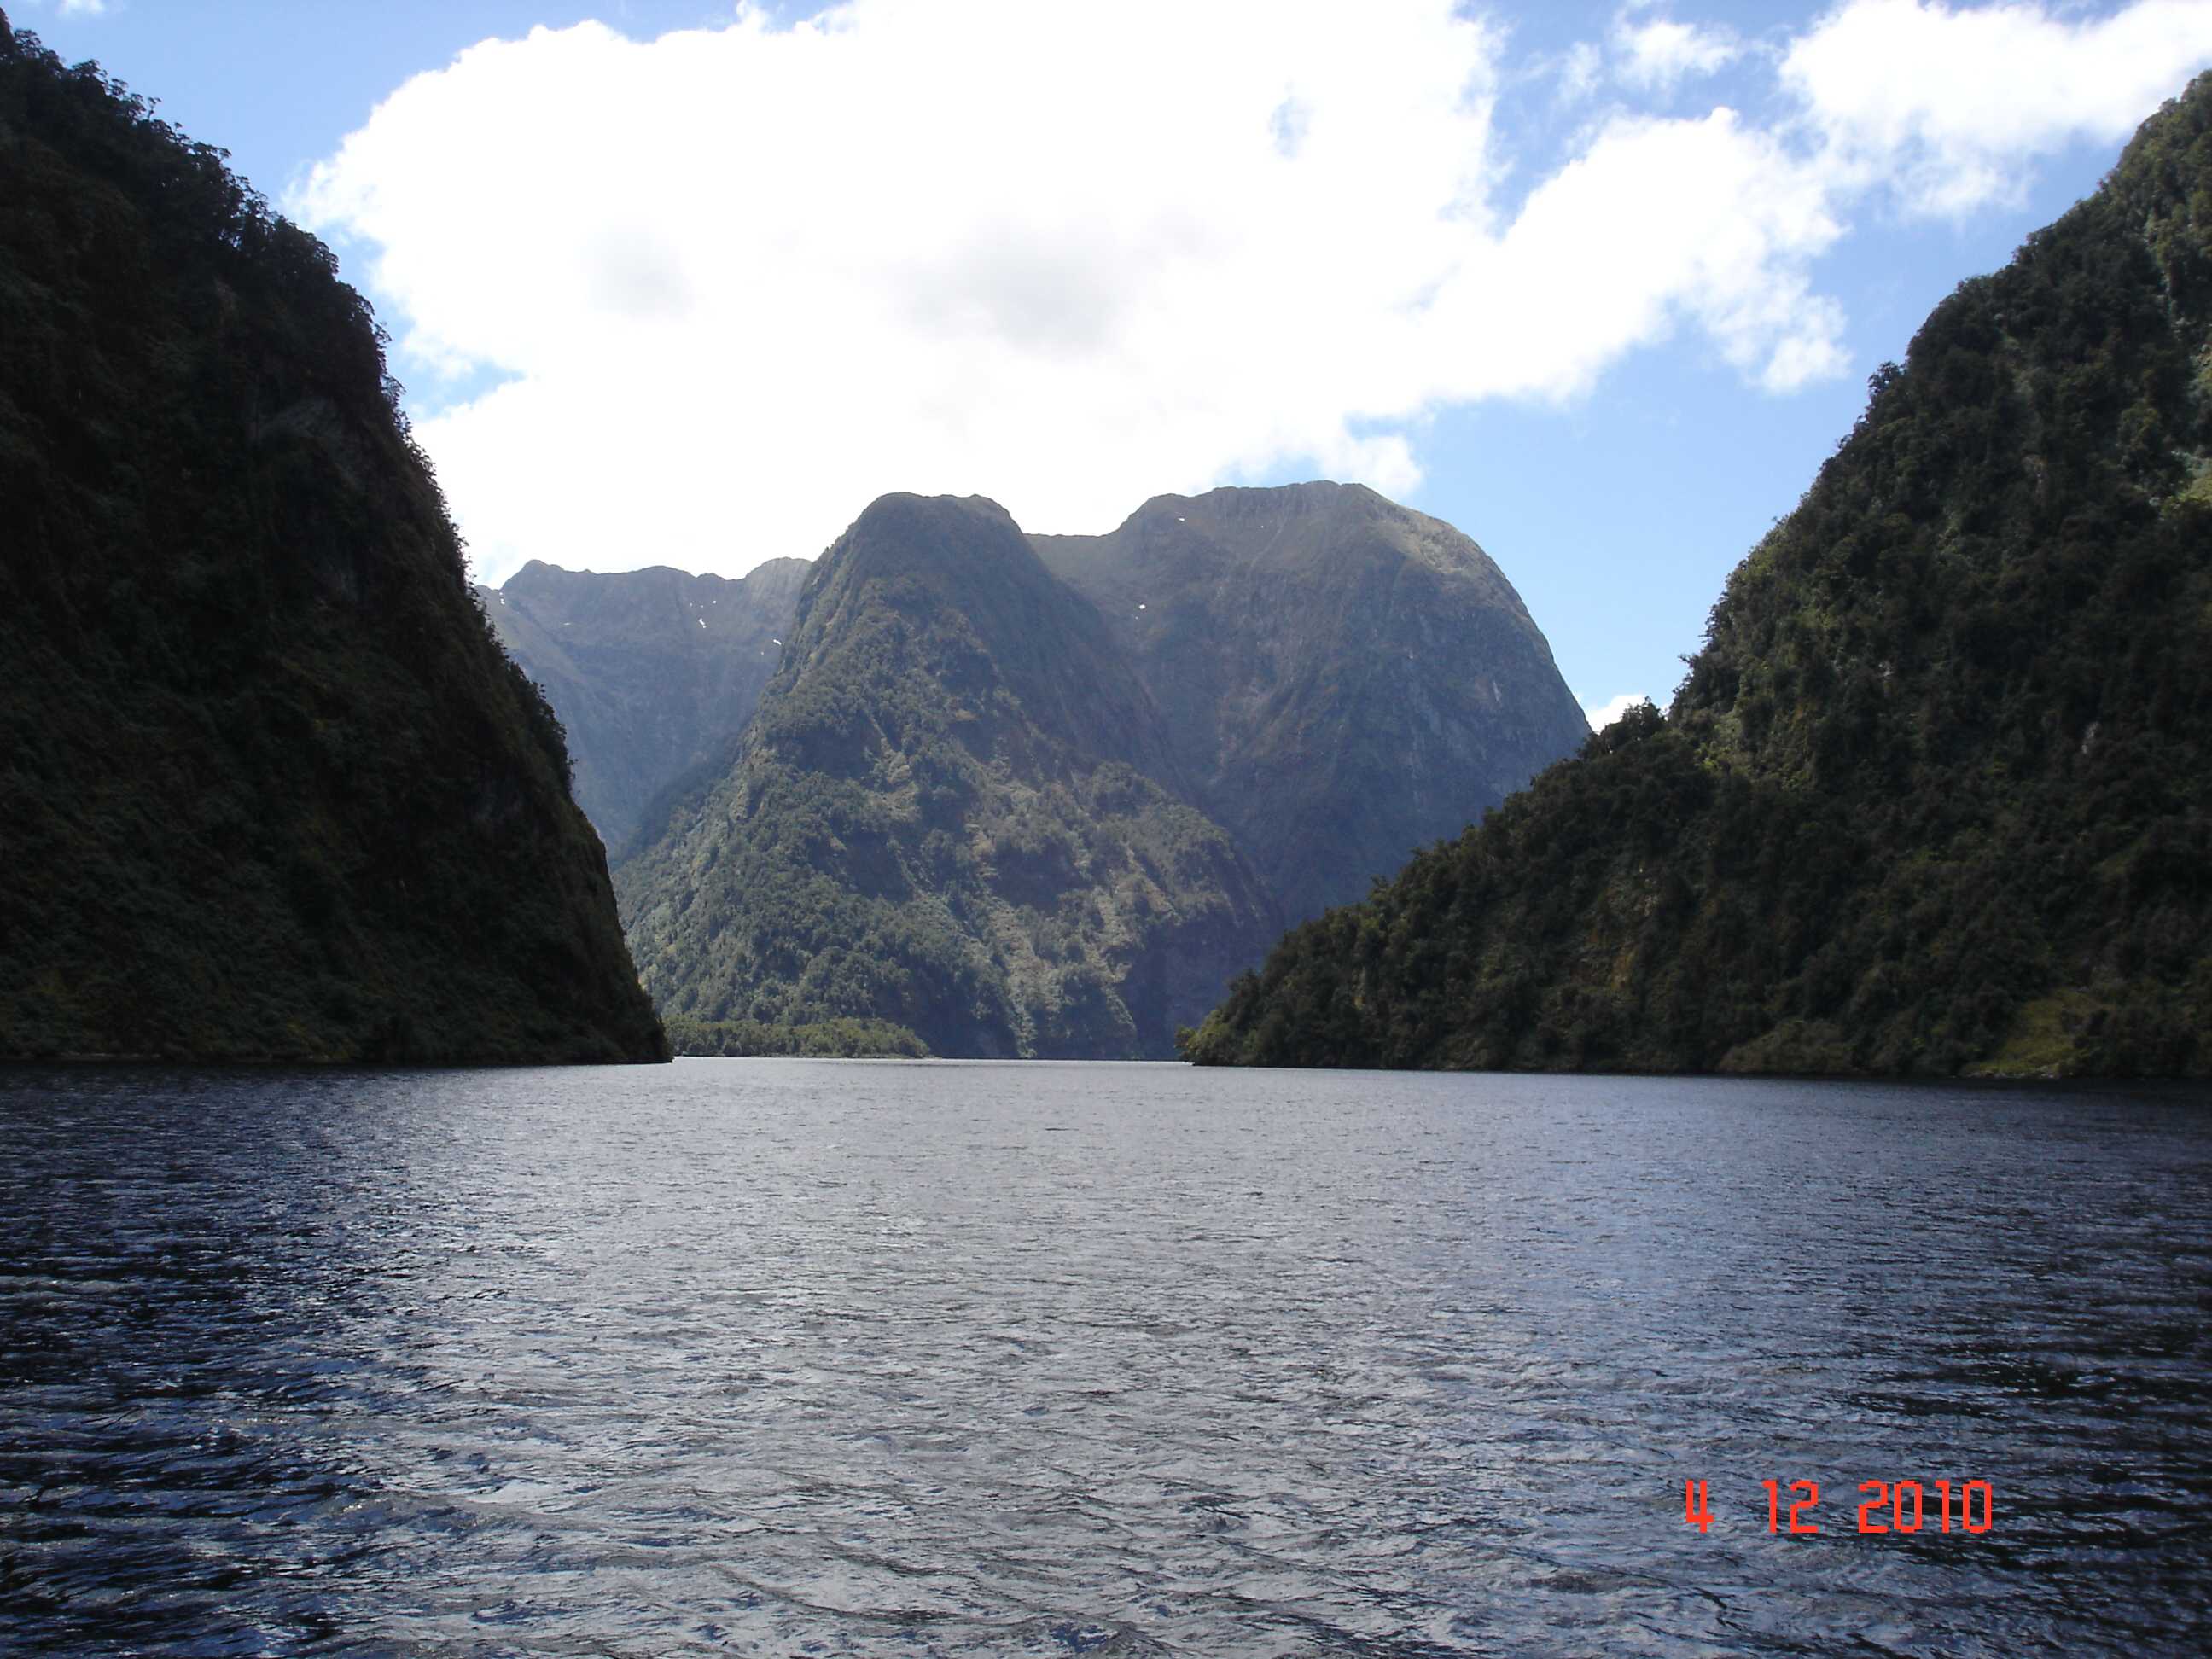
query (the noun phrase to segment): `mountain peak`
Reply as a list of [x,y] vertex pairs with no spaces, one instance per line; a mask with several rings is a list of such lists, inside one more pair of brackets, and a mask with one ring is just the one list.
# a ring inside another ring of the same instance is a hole
[[726,774],[621,873],[622,892],[647,985],[674,1016],[791,1023],[865,1017],[911,1028],[938,1053],[1121,1057],[1165,1054],[1174,1028],[1203,1009],[1231,969],[1257,953],[1276,919],[1260,882],[1225,833],[1178,799],[1179,775],[1158,714],[1088,601],[1053,578],[1002,507],[984,499],[902,495],[874,501],[817,562],[807,580],[778,673]]
[[793,677],[836,654],[859,653],[931,678],[957,699],[972,699],[968,742],[987,746],[1008,731],[1035,728],[1076,752],[1121,760],[1164,781],[1181,781],[1158,711],[1115,653],[1104,624],[1091,605],[1054,577],[1006,509],[988,498],[890,495],[872,502],[817,562],[801,596],[784,657]]
[[1456,529],[1357,485],[1317,481],[1271,488],[1223,488],[1196,496],[1156,496],[1106,537],[1033,537],[1048,568],[1091,600],[1162,707],[1182,773],[1193,781],[1199,805],[1249,846],[1270,849],[1258,860],[1285,914],[1297,918],[1359,896],[1370,877],[1395,869],[1416,846],[1457,831],[1588,737],[1587,724],[1516,592],[1480,547]]
[[821,559],[813,586],[831,584],[841,576],[881,580],[907,578],[938,586],[988,577],[1019,576],[1035,560],[1018,526],[1002,506],[986,497],[892,493],[872,501]]
[[994,499],[981,495],[958,495],[948,494],[927,495],[915,492],[894,491],[877,496],[857,517],[848,535],[886,517],[897,520],[951,515],[1000,522],[1008,526],[1018,528],[1007,509]]
[[1220,486],[1196,495],[1162,495],[1150,498],[1130,516],[1130,520],[1157,515],[1199,514],[1218,519],[1287,516],[1335,510],[1355,503],[1393,505],[1365,486],[1325,480],[1313,480],[1274,486]]

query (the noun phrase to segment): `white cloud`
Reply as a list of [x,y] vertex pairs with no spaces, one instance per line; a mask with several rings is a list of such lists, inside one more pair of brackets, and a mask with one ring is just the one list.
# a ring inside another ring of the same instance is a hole
[[1643,692],[1622,693],[1601,704],[1585,705],[1585,713],[1588,722],[1593,731],[1601,731],[1619,720],[1632,709],[1650,700]]
[[62,16],[99,15],[106,12],[106,0],[60,0],[58,10]]
[[1891,180],[1913,211],[1948,216],[2017,195],[2026,163],[2075,141],[2119,142],[2180,86],[2185,76],[2212,62],[2212,4],[2206,0],[2140,0],[2106,16],[2069,21],[2063,7],[2018,3],[1954,8],[1937,0],[1856,0],[1832,11],[1789,50],[1781,76],[1827,140],[1834,164]]
[[1603,80],[1603,58],[1599,47],[1589,42],[1578,42],[1560,57],[1555,67],[1559,83],[1559,96],[1561,102],[1571,105],[1585,101],[1595,94]]
[[1487,398],[1571,398],[1632,349],[1692,329],[1750,381],[1778,392],[1846,369],[1839,307],[1815,290],[1812,270],[1875,177],[1825,112],[1855,107],[1829,40],[1875,0],[1829,15],[1792,70],[1826,138],[1763,129],[1723,108],[1693,119],[1603,112],[1516,210],[1499,196],[1508,160],[1492,120],[1505,37],[1453,0],[1368,0],[1352,28],[1337,0],[855,1],[789,28],[746,8],[731,26],[634,42],[597,23],[483,45],[397,90],[289,204],[316,228],[364,244],[379,307],[402,339],[398,368],[422,388],[495,386],[417,420],[483,576],[497,581],[530,556],[600,569],[658,562],[736,573],[770,556],[816,553],[875,495],[898,489],[992,494],[1034,530],[1100,531],[1147,496],[1298,467],[1407,494],[1420,479],[1413,435],[1438,410]]
[[1670,92],[1686,80],[1712,75],[1742,56],[1742,47],[1726,29],[1705,29],[1664,17],[1635,24],[1625,12],[1614,25],[1613,43],[1620,59],[1619,76],[1631,87],[1662,93]]
[[1535,327],[1492,329],[1485,383],[1466,387],[1467,395],[1558,395],[1588,389],[1603,369],[1634,347],[1664,337],[1680,317],[1698,323],[1734,366],[1778,391],[1843,367],[1840,309],[1811,292],[1808,262],[1841,234],[1822,177],[1724,108],[1695,122],[1619,115],[1600,129],[1583,154],[1540,185],[1496,244],[1474,251],[1439,300],[1438,319],[1469,334],[1481,327],[1448,305],[1537,321]]

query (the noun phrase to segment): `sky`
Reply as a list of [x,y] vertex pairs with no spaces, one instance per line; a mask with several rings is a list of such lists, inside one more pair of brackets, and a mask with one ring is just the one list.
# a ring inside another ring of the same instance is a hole
[[482,580],[496,585],[530,559],[601,571],[664,564],[737,575],[770,556],[814,556],[878,494],[987,494],[1036,532],[1103,532],[1154,495],[1324,477],[1363,483],[1473,535],[1514,582],[1592,718],[1672,694],[1729,571],[1803,493],[1932,305],[2096,186],[2135,127],[2212,61],[2212,0],[1480,3],[1460,0],[854,0],[836,6],[562,0],[0,0],[65,59],[95,58],[331,246],[392,337],[392,363]]

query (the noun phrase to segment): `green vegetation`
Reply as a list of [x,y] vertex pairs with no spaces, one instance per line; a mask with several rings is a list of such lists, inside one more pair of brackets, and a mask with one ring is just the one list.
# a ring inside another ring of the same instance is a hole
[[678,1056],[768,1056],[824,1058],[929,1058],[930,1049],[912,1030],[879,1020],[841,1018],[800,1024],[772,1024],[750,1020],[699,1022],[678,1017],[665,1022],[672,1047]]
[[623,950],[602,850],[569,799],[562,732],[537,689],[504,657],[467,592],[458,538],[398,409],[373,319],[319,242],[270,213],[210,148],[189,142],[92,64],[68,67],[0,17],[0,489],[8,538],[0,584],[0,1055],[133,1054],[190,1059],[439,1061],[665,1058],[665,1041]]
[[1257,960],[1274,920],[1260,884],[1224,832],[1154,780],[1175,772],[1156,711],[1114,651],[1095,611],[1048,574],[1005,512],[985,501],[890,496],[871,507],[809,576],[779,669],[729,770],[668,805],[666,829],[618,871],[623,910],[645,983],[672,1020],[805,1027],[831,1020],[876,1020],[913,1031],[937,1054],[1112,1058],[1167,1053],[1176,1024],[1202,1013],[1237,967]]
[[[776,1027],[866,1018],[914,1030],[941,1054],[1128,1056],[1168,1053],[1175,1024],[1209,1007],[1286,910],[1312,909],[1448,821],[1469,794],[1492,799],[1588,734],[1541,637],[1496,567],[1459,532],[1356,487],[1318,483],[1154,500],[1108,538],[1024,538],[992,503],[889,497],[871,509],[808,579],[755,722],[725,757],[694,769],[647,812],[617,881],[644,978],[672,1020]],[[599,690],[560,681],[590,655],[602,678],[690,682],[681,674],[634,675],[630,660],[665,652],[616,580],[540,570],[500,618],[527,661],[550,664],[556,704],[581,708]],[[641,723],[651,696],[625,699]],[[606,635],[621,661],[586,642]]]
[[1200,1063],[1905,1073],[2205,1074],[2212,1070],[2212,78],[2148,124],[2100,191],[2028,242],[2005,271],[1966,283],[1925,322],[1904,364],[1875,375],[1868,411],[1806,495],[1733,574],[1668,717],[1648,708],[1605,732],[1455,840],[1435,845],[1368,898],[1297,929],[1180,1047]]

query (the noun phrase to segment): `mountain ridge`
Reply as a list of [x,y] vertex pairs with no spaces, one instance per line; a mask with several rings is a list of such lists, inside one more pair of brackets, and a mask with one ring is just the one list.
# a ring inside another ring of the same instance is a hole
[[1032,537],[1049,568],[1094,601],[1164,710],[1193,799],[1250,849],[1287,917],[1300,920],[1359,895],[1418,847],[1459,829],[1583,740],[1589,726],[1516,590],[1478,544],[1453,527],[1358,486],[1321,481],[1266,489],[1225,488],[1196,496],[1155,496],[1103,537]]
[[498,588],[479,587],[479,598],[506,647],[528,667],[562,720],[575,761],[575,796],[617,862],[632,849],[659,795],[676,781],[720,757],[749,719],[776,665],[810,562],[781,557],[765,562],[738,578],[690,574],[664,565],[618,573],[573,572],[532,560]]
[[983,499],[890,495],[871,505],[808,574],[781,664],[724,776],[678,811],[666,836],[623,866],[617,884],[646,983],[669,1014],[688,1021],[802,1025],[841,1019],[878,1020],[913,1030],[939,1054],[1133,1057],[1165,1053],[1176,1022],[1195,1015],[1238,961],[1254,959],[1275,923],[1263,890],[1227,836],[1150,775],[1173,759],[1149,695],[1120,664],[1091,605],[1052,577],[1003,508]]
[[[1413,847],[1458,828],[1585,737],[1589,728],[1517,593],[1479,545],[1449,526],[1352,484],[1312,483],[1152,499],[1104,536],[1025,538],[1037,567],[1007,587],[1012,566],[974,567],[983,552],[911,525],[904,536],[868,538],[849,548],[845,592],[900,593],[892,613],[967,609],[997,643],[945,653],[917,671],[957,697],[980,671],[1006,679],[1010,696],[1061,735],[1066,752],[1120,761],[1229,836],[1285,921],[1360,891]],[[605,623],[611,609],[644,619],[647,610],[612,592],[647,574],[599,576],[531,567],[486,601],[520,659],[541,674],[579,751],[579,790],[622,865],[695,818],[746,751],[749,732],[736,703],[703,719],[699,701],[635,718],[668,665],[723,648],[698,623],[729,611],[697,594],[626,633]],[[994,502],[891,495],[871,511],[988,519],[994,537],[1017,527]],[[798,759],[833,774],[842,749],[871,730],[855,681],[837,693],[853,706]],[[645,771],[620,818],[593,786],[615,765]],[[536,627],[532,580],[567,583],[575,602]],[[763,638],[798,641],[799,597],[759,619]],[[813,1021],[890,1018],[866,1000],[819,1006],[798,1004]],[[1040,653],[1034,623],[1049,610],[1083,636]],[[623,732],[681,726],[690,734],[680,757]],[[989,709],[975,708],[961,728],[987,754]],[[601,665],[614,695],[588,683],[579,665]],[[1062,804],[1060,828],[1072,829],[1082,809]],[[790,561],[803,589],[816,566]],[[826,696],[836,673],[803,694]],[[763,1020],[725,1008],[714,1019]]]

